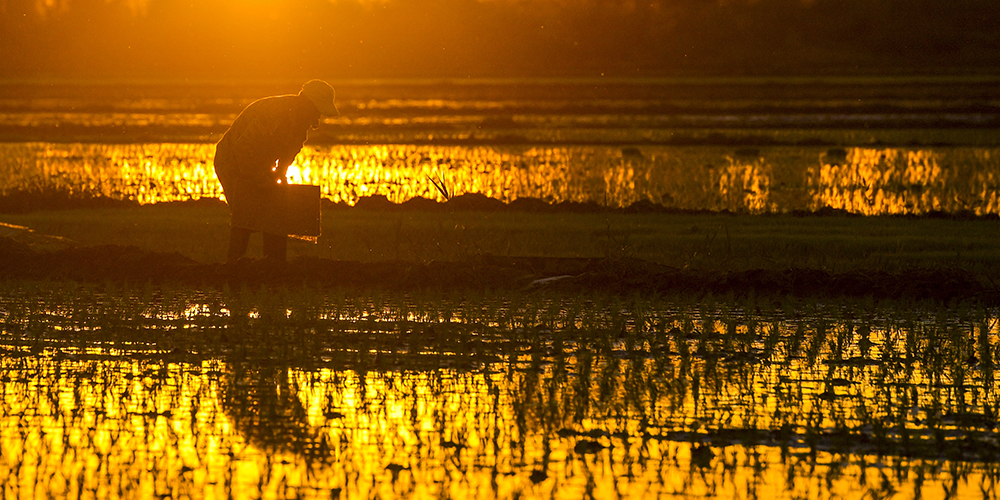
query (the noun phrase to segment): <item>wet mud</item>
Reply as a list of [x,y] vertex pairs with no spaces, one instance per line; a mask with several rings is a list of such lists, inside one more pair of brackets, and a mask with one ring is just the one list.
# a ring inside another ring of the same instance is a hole
[[520,257],[501,257],[486,255],[459,261],[412,262],[408,261],[354,262],[300,256],[286,263],[246,258],[231,264],[197,262],[178,253],[148,252],[132,246],[109,245],[48,250],[36,249],[9,238],[0,238],[0,279],[144,283],[205,287],[238,286],[301,286],[378,288],[392,290],[440,289],[471,290],[559,290],[569,292],[602,291],[628,295],[633,293],[749,296],[788,295],[804,297],[863,297],[946,301],[969,300],[992,304],[1000,303],[1000,291],[963,269],[915,269],[897,272],[870,270],[835,273],[814,269],[760,269],[732,272],[680,269],[635,259]]

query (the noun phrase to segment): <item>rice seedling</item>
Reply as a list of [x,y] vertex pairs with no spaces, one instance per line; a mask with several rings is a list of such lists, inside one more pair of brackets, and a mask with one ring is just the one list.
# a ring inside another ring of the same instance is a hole
[[[710,491],[722,496],[771,488],[788,498],[800,494],[800,480],[814,480],[830,495],[863,478],[877,492],[950,488],[959,493],[991,489],[999,451],[990,441],[1000,407],[996,384],[988,367],[996,358],[996,313],[990,309],[913,303],[732,299],[693,302],[684,298],[502,292],[467,294],[319,289],[178,289],[169,287],[6,282],[0,285],[0,364],[0,436],[5,458],[0,468],[4,483],[46,493],[103,491],[113,476],[123,492],[172,484],[187,491],[267,491],[276,496],[322,496],[333,489],[385,496],[439,496],[444,490],[504,498],[519,490],[546,497],[591,486],[603,492],[627,473],[630,486],[619,490],[626,498],[648,491]],[[40,469],[58,471],[59,482],[31,480]],[[101,463],[106,475],[95,476],[91,464]]]

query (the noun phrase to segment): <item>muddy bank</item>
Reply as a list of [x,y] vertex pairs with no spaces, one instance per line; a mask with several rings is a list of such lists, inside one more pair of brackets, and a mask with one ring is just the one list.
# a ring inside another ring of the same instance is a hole
[[[323,210],[360,210],[384,212],[407,212],[411,211],[432,212],[467,211],[476,212],[570,213],[674,214],[678,215],[737,214],[728,210],[683,209],[642,200],[623,207],[612,207],[592,201],[585,202],[569,201],[553,202],[537,198],[525,197],[506,202],[477,193],[466,193],[441,202],[420,196],[413,197],[401,203],[393,203],[384,194],[361,197],[353,206],[343,202],[334,202],[325,198],[321,200]],[[215,198],[204,198],[142,205],[132,200],[121,200],[103,196],[80,196],[58,191],[44,192],[30,191],[14,191],[0,197],[0,213],[18,214],[46,210],[63,210],[109,208],[131,208],[173,205],[193,207],[225,207],[225,202]],[[1000,220],[1000,215],[991,213],[979,215],[970,210],[950,212],[936,210],[920,214],[883,215],[875,217],[948,219],[959,220]],[[790,215],[798,217],[821,216],[842,216],[859,217],[863,215],[827,206],[813,211],[795,210],[787,212],[767,212],[759,215],[766,216]]]
[[36,250],[8,238],[0,238],[0,279],[141,283],[202,287],[241,286],[294,286],[382,288],[396,290],[440,289],[469,290],[531,290],[552,289],[569,292],[603,291],[624,294],[642,293],[671,294],[793,295],[803,297],[872,297],[877,299],[972,300],[991,304],[1000,302],[1000,292],[968,271],[956,269],[918,269],[901,272],[888,272],[875,270],[833,273],[815,269],[754,270],[730,272],[679,269],[639,260],[613,260],[590,258],[499,257],[485,256],[455,262],[355,262],[303,257],[284,263],[247,259],[231,265],[200,263],[176,253],[147,252],[134,247],[113,245],[69,248],[53,251]]

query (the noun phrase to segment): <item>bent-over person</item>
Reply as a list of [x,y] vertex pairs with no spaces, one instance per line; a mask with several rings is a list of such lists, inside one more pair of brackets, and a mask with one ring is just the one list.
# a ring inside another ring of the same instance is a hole
[[[309,129],[318,127],[322,115],[340,115],[335,104],[334,88],[322,80],[311,80],[303,85],[299,93],[262,98],[248,105],[236,119],[217,145],[214,163],[216,174],[221,183],[231,214],[231,232],[226,262],[234,262],[245,254],[252,234],[263,219],[278,207],[279,185],[285,183],[286,172],[303,146]],[[284,262],[287,254],[287,235],[263,230],[263,252],[266,259]]]

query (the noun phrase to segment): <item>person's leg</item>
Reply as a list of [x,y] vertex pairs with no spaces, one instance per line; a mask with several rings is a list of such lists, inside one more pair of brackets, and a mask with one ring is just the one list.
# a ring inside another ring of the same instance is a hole
[[286,260],[287,252],[287,243],[288,239],[286,235],[279,235],[264,233],[263,238],[263,252],[265,258],[275,261],[283,262]]
[[231,230],[229,246],[227,257],[227,262],[231,263],[236,261],[246,253],[252,231],[247,229],[235,227],[231,227]]

